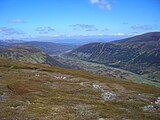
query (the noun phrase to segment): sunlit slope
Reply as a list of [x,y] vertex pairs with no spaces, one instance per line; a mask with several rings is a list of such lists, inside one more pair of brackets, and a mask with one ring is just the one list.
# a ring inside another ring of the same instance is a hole
[[29,62],[34,63],[40,63],[47,64],[51,65],[62,66],[58,61],[46,54],[42,52],[38,49],[32,47],[24,46],[20,46],[18,47],[8,48],[4,49],[0,49],[0,58],[3,58],[16,60]]
[[15,119],[19,120],[26,119],[44,119],[48,120],[67,119],[73,120],[82,119],[89,119],[93,120],[102,119],[112,119],[117,120],[122,119],[147,120],[156,120],[160,119],[160,112],[159,108],[160,104],[159,99],[160,93],[160,89],[152,87],[139,84],[132,83],[114,78],[108,77],[102,77],[92,74],[85,72],[60,68],[56,67],[52,67],[48,65],[37,64],[33,64],[25,62],[14,61],[12,60],[0,59],[0,109],[1,107],[0,116],[1,120],[8,120]]
[[158,74],[160,70],[160,32],[151,32],[153,33],[148,33],[133,37],[122,40],[110,42],[108,43],[93,43],[87,44],[69,52],[67,55],[71,57],[77,58],[88,61],[104,64],[110,66],[127,70],[141,75],[145,75],[148,79],[153,80],[160,80],[160,78]]

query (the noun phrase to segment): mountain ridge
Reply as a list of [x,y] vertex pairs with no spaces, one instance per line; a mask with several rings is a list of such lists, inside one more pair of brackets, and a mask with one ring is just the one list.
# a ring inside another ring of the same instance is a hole
[[144,74],[153,73],[157,71],[160,71],[160,47],[159,49],[160,43],[160,32],[155,32],[157,33],[151,32],[153,33],[148,33],[129,38],[127,40],[127,38],[122,40],[114,41],[107,43],[92,43],[84,45],[76,49],[75,49],[65,55],[72,57],[76,57],[76,58],[88,61],[95,62],[103,64],[110,66],[119,68],[131,71],[132,72],[139,74]]
[[14,46],[29,46],[39,49],[44,52],[48,54],[54,55],[52,54],[56,55],[54,54],[60,54],[66,51],[71,50],[77,47],[73,45],[61,44],[49,42],[45,42],[33,41],[28,41],[30,42],[16,43],[11,45]]
[[160,32],[150,32],[142,34],[127,38],[119,40],[112,41],[111,43],[120,43],[135,42],[144,42],[149,41],[147,42],[152,41],[160,41],[160,37],[158,36],[160,36]]
[[77,45],[66,44],[62,44],[50,42],[46,42],[34,41],[27,41],[13,40],[14,41],[10,40],[6,41],[4,40],[0,40],[0,48],[9,48],[19,46],[29,46],[39,49],[44,52],[51,55],[55,55],[60,54],[66,51],[71,50],[77,47]]
[[61,63],[60,63],[56,60],[48,55],[42,52],[38,49],[28,46],[17,46],[19,47],[5,48],[1,48],[0,51],[0,58],[10,59],[24,61],[28,62],[35,63],[47,64],[57,66],[62,66]]

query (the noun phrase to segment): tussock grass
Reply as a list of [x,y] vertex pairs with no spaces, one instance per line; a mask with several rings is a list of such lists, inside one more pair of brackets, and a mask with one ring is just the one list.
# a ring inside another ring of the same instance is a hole
[[[154,102],[159,95],[160,97],[160,89],[153,87],[140,84],[133,83],[110,77],[104,77],[89,73],[85,72],[67,69],[56,67],[52,67],[48,65],[38,64],[33,64],[24,62],[20,62],[8,60],[2,59],[4,60],[0,60],[0,91],[1,95],[5,93],[7,97],[2,101],[0,101],[1,112],[0,113],[0,118],[7,120],[14,119],[44,119],[48,120],[67,119],[73,120],[82,119],[87,119],[96,120],[99,118],[112,118],[116,120],[122,119],[147,120],[156,120],[160,119],[159,110],[156,110],[151,112],[147,111],[143,111],[143,107],[150,104]],[[110,91],[114,92],[117,96],[112,100],[104,101],[101,96],[102,91],[93,89],[93,83],[96,84],[100,83],[104,85],[106,91]],[[65,79],[56,79],[55,75],[71,76]],[[81,84],[83,81],[84,85]]]

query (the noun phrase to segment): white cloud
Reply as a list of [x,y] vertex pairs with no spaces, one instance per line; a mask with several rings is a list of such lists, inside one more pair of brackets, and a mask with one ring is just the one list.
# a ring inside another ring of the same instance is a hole
[[7,35],[20,34],[26,34],[20,30],[14,29],[15,28],[5,27],[0,27],[0,34]]
[[124,36],[126,34],[122,33],[117,33],[118,36]]
[[12,20],[8,20],[8,22],[13,23],[24,23],[24,21],[20,19],[10,19]]
[[125,36],[127,34],[123,33],[113,33],[109,35],[113,36]]
[[90,1],[92,4],[99,3],[99,0],[90,0]]
[[56,30],[50,27],[37,27],[36,31],[40,33],[38,34],[48,34],[55,31]]
[[133,25],[132,24],[131,29],[136,30],[151,30],[157,27],[149,25]]
[[90,31],[97,31],[98,30],[94,25],[84,24],[74,24],[76,25],[71,25],[69,26],[73,28],[73,30],[74,30],[83,29],[81,30]]
[[109,30],[110,29],[106,28],[103,30],[101,31],[105,31],[104,32]]
[[106,0],[90,0],[91,4],[95,4],[96,5],[101,9],[105,9],[109,11],[110,9],[111,11],[111,4]]

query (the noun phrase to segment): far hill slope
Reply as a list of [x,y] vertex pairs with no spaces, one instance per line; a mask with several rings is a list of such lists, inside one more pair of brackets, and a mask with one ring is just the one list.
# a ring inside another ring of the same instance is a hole
[[1,40],[0,41],[0,48],[5,48],[9,47],[8,43]]
[[148,33],[129,38],[121,40],[108,43],[93,43],[87,44],[76,49],[68,53],[67,55],[70,56],[82,59],[83,60],[95,62],[100,63],[107,65],[116,67],[131,71],[135,73],[142,74],[153,79],[160,79],[159,73],[160,69],[160,32],[151,32],[153,33]]
[[113,43],[133,43],[148,42],[153,42],[160,41],[160,32],[148,32],[150,33],[145,33],[141,35],[139,35],[132,37],[121,40],[113,41]]
[[0,58],[12,59],[16,60],[25,61],[33,63],[40,63],[52,65],[61,66],[61,65],[58,61],[46,54],[41,52],[41,51],[35,48],[30,47],[26,47],[22,46],[24,47],[16,47],[5,49],[0,49]]
[[48,54],[54,55],[56,54],[60,54],[66,51],[71,50],[77,47],[78,46],[66,44],[61,44],[49,42],[43,42],[33,41],[29,41],[31,42],[16,43],[11,45],[14,46],[29,46],[39,49],[44,52]]

